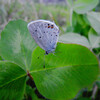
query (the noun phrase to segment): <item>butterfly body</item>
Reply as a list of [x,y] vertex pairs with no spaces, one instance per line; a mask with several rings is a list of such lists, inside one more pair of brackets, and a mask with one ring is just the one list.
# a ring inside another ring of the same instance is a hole
[[54,51],[55,50],[59,35],[59,29],[54,22],[49,21],[45,20],[35,20],[37,21],[33,21],[28,24],[28,29],[31,34],[31,35],[35,41],[40,47],[46,51],[46,54],[48,54]]

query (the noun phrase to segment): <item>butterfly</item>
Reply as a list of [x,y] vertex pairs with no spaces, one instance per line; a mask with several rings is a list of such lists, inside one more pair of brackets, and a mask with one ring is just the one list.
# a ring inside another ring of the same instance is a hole
[[59,35],[59,29],[57,25],[53,22],[45,20],[35,20],[37,21],[33,21],[29,23],[28,24],[27,26],[29,31],[31,34],[31,35],[37,44],[44,50],[45,50],[46,54],[48,54],[54,51],[56,47]]

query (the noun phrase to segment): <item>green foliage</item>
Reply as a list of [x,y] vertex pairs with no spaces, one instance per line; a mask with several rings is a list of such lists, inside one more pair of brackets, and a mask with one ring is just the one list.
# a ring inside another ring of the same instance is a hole
[[93,29],[90,29],[89,34],[88,32],[89,35],[88,36],[89,40],[85,37],[79,34],[75,33],[68,33],[61,36],[60,35],[59,42],[68,43],[72,43],[79,44],[85,46],[90,49],[92,50],[94,48],[99,48],[100,46],[100,35],[99,37]]
[[100,0],[78,0],[74,2],[74,11],[78,13],[79,14],[83,14],[91,10],[96,7],[99,1]]
[[95,31],[100,35],[100,13],[98,12],[89,12],[88,14],[87,12],[87,17],[90,23],[90,24]]
[[23,97],[24,91],[25,89],[26,75],[25,71],[18,66],[18,65],[8,62],[4,61],[0,61],[0,100],[21,100]]
[[83,14],[91,10],[96,7],[99,2],[99,0],[67,0],[69,4],[69,7],[73,9],[76,13],[81,14]]
[[[2,32],[1,34],[0,47],[0,53],[2,57],[6,60],[8,60],[8,62],[2,61],[4,62],[0,62],[0,94],[2,94],[1,98],[5,97],[4,98],[4,100],[6,100],[7,97],[11,100],[15,99],[16,100],[21,100],[22,96],[26,93],[29,97],[29,93],[33,99],[32,90],[34,95],[37,98],[34,93],[34,89],[27,90],[27,87],[26,89],[27,93],[23,90],[25,90],[26,75],[30,76],[29,74],[30,72],[40,93],[47,98],[59,100],[60,99],[70,99],[74,98],[78,91],[85,87],[87,87],[93,83],[96,79],[98,74],[98,62],[95,56],[85,47],[80,45],[72,44],[68,44],[58,43],[58,45],[55,52],[55,55],[51,54],[47,55],[44,55],[45,51],[38,47],[35,49],[36,45],[34,41],[31,37],[26,27],[27,27],[27,23],[21,20],[16,20],[18,21],[12,21],[8,23],[8,24]],[[86,40],[84,37],[78,36],[81,38]],[[14,91],[17,91],[15,95]],[[11,90],[8,92],[9,88]],[[18,97],[18,98],[15,97],[19,96]],[[33,51],[33,56],[32,54]],[[14,62],[12,63],[9,62]],[[31,68],[30,66],[31,63]],[[4,95],[7,94],[6,96]]]
[[96,32],[92,29],[90,29],[89,34],[89,39],[91,46],[91,48],[96,48],[100,47],[100,36],[98,36]]
[[[54,100],[52,99],[59,100],[67,100],[71,99],[76,100],[90,100],[95,98],[98,100],[97,95],[93,94],[95,90],[94,88],[92,89],[94,83],[100,90],[100,78],[99,67],[98,60],[100,63],[100,12],[95,12],[99,10],[100,6],[100,2],[98,6],[97,5],[99,0],[67,0],[67,5],[61,6],[63,5],[48,5],[36,3],[32,0],[31,2],[27,1],[21,3],[20,0],[10,0],[11,2],[7,1],[5,2],[2,0],[0,2],[0,33],[1,31],[0,38],[0,100],[48,100],[46,99]],[[54,20],[59,27],[61,31],[58,44],[56,50],[54,54],[44,55],[46,53],[41,48],[37,46],[27,29],[27,21],[31,21],[37,19],[41,19]],[[84,96],[84,94],[87,90],[87,93],[91,92],[90,96]],[[8,22],[9,20],[14,19],[20,19],[20,18],[24,20],[16,20]],[[33,82],[27,83],[27,82],[33,78]],[[35,81],[36,86],[32,87]],[[39,93],[35,93],[38,88]],[[41,94],[42,98],[38,95]],[[7,26],[4,28],[5,24]],[[1,32],[2,28],[4,30]],[[84,88],[89,88],[89,90],[87,89]]]
[[8,24],[2,32],[1,34],[0,47],[0,51],[1,57],[2,55],[4,59],[8,60],[17,64],[22,68],[25,70],[25,69],[29,69],[29,67],[31,63],[31,56],[33,51],[36,46],[36,44],[32,38],[27,28],[27,24],[26,22],[21,20],[16,20],[18,21],[12,21],[8,23]]
[[88,37],[88,32],[90,29],[88,20],[86,15],[80,15],[74,12],[73,11],[72,18],[72,26],[70,25],[67,26],[67,28],[66,32],[69,32],[80,33],[80,34],[85,36]]
[[74,98],[76,94],[77,94],[79,90],[90,85],[92,83],[93,83],[96,78],[98,74],[98,62],[95,56],[86,48],[82,46],[74,44],[68,44],[58,43],[57,50],[56,48],[55,55],[51,54],[45,56],[45,60],[44,57],[44,53],[46,52],[40,48],[39,47],[34,50],[32,58],[31,73],[33,77],[37,87],[41,94],[46,97],[50,99],[58,99],[56,100],[66,99],[68,100]]
[[90,44],[87,38],[79,34],[75,33],[66,33],[68,34],[61,35],[59,38],[59,42],[68,43],[73,43],[82,45],[87,47],[90,48]]

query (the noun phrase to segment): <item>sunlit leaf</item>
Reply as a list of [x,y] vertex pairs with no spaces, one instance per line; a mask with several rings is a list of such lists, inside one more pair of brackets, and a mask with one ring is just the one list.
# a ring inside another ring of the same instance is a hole
[[34,80],[37,87],[37,88],[42,95],[49,99],[62,100],[69,100],[75,97],[78,92],[83,88],[90,86],[96,79],[98,75],[99,70],[98,63],[97,59],[93,53],[85,47],[80,45],[74,44],[68,44],[58,43],[58,45],[55,51],[55,54],[44,55],[45,53],[46,52],[39,47],[36,48],[33,53],[32,60],[31,70],[30,72],[33,77]]
[[31,63],[31,56],[33,51],[36,46],[36,44],[32,38],[27,28],[27,22],[21,20],[18,20],[14,21],[10,21],[4,29],[1,34],[0,47],[0,53],[2,57],[6,60],[8,60],[17,64],[24,69],[29,69],[29,67]]

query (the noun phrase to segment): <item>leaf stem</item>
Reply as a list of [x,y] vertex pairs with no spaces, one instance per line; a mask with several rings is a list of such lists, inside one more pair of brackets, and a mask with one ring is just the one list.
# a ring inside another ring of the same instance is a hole
[[27,71],[27,76],[29,76],[32,81],[33,79],[33,78],[28,70]]

